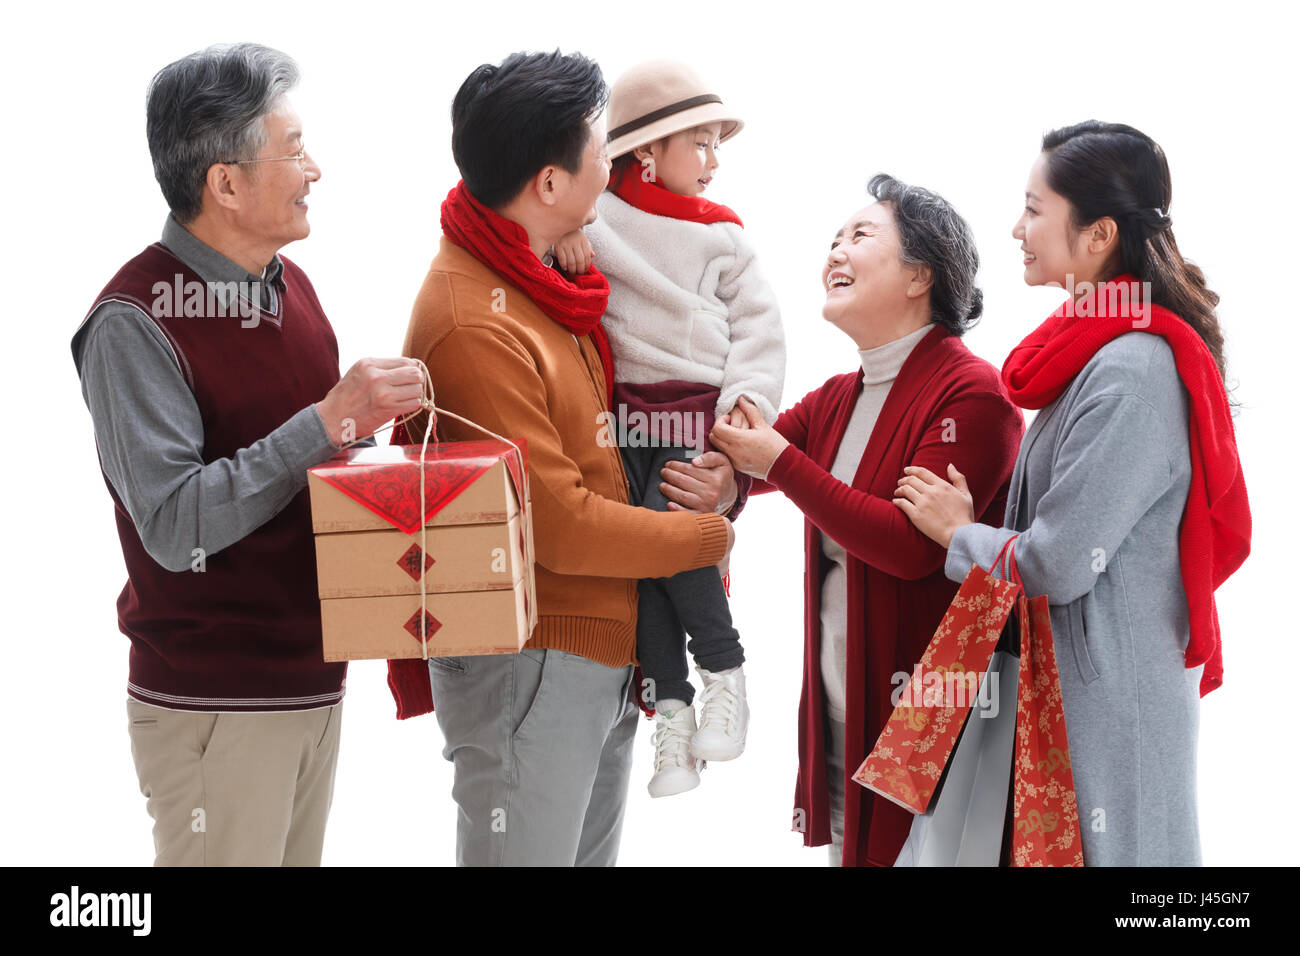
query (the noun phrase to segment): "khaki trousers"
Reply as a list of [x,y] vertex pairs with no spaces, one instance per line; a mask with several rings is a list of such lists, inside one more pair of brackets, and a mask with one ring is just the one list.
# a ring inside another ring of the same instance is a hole
[[154,820],[155,866],[319,866],[338,754],[342,704],[314,710],[276,713],[200,713],[169,710],[127,698],[128,726],[139,784]]

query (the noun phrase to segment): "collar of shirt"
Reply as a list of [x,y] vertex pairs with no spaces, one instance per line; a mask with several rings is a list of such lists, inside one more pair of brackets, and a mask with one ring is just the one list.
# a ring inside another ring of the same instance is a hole
[[193,235],[169,214],[163,229],[160,242],[206,283],[211,284],[226,306],[232,306],[226,297],[242,285],[250,291],[259,290],[259,308],[273,310],[275,305],[274,287],[282,285],[283,264],[277,253],[260,276],[254,275]]

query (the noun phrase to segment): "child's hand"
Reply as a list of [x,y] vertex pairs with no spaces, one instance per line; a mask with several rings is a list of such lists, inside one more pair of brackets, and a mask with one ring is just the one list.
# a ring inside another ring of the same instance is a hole
[[723,418],[731,427],[741,429],[749,429],[751,426],[743,410],[737,405]]
[[738,429],[731,427],[728,420],[730,416],[718,419],[709,435],[710,442],[730,460],[734,469],[756,477],[765,477],[789,443],[787,439],[766,423],[756,406],[742,395],[737,404],[748,419],[749,429]]
[[557,263],[563,271],[572,275],[586,273],[594,259],[594,251],[583,231],[579,229],[569,233],[555,242],[553,249]]

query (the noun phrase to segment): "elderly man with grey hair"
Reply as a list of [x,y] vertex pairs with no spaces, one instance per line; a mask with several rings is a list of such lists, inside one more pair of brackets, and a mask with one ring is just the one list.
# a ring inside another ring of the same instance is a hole
[[346,664],[323,662],[306,469],[420,404],[421,372],[409,359],[362,359],[340,379],[336,338],[307,276],[277,250],[309,234],[306,197],[322,173],[303,146],[302,127],[286,96],[298,79],[298,67],[287,55],[252,43],[209,48],[171,63],[153,78],[147,101],[147,134],[155,175],[171,211],[158,241],[133,258],[106,284],[73,338],[72,351],[93,423],[103,476],[113,503],[128,579],[117,603],[119,626],[131,641],[127,707],[133,758],[154,828],[157,865],[319,865],[335,774]]

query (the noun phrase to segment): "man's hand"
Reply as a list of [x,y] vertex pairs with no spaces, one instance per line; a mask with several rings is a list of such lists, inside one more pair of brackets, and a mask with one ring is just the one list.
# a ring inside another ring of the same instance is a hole
[[737,409],[742,410],[748,422],[748,429],[733,428],[724,418],[717,421],[709,437],[709,441],[729,457],[735,469],[758,478],[764,477],[779,456],[789,443],[784,437],[764,421],[756,406],[743,396],[738,400]]
[[352,421],[352,427],[347,437],[348,442],[367,437],[393,419],[420,409],[423,392],[423,373],[414,359],[400,358],[367,358],[357,361],[342,378],[316,406],[331,442],[337,446],[345,444],[344,432],[345,422]]
[[668,502],[668,510],[726,514],[734,506],[738,493],[731,464],[725,455],[711,451],[699,455],[690,462],[669,461],[661,471],[662,482],[659,487]]
[[567,234],[555,242],[553,249],[557,264],[565,272],[571,275],[586,273],[594,259],[594,251],[584,232],[579,229]]

